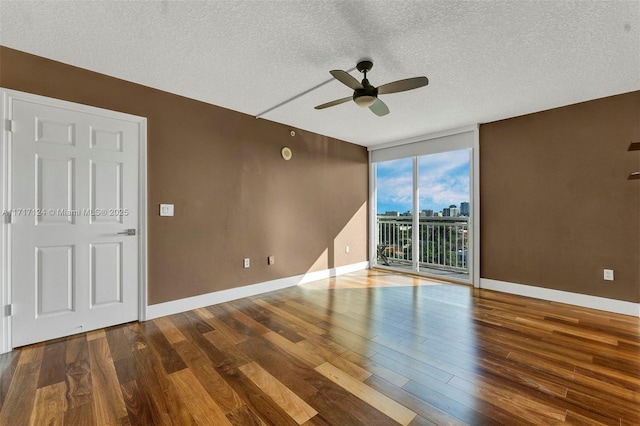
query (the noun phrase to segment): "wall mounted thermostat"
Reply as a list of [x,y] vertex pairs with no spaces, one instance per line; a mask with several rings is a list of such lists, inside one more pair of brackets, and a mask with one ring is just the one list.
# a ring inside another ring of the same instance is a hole
[[172,204],[160,204],[160,216],[174,216],[174,205]]

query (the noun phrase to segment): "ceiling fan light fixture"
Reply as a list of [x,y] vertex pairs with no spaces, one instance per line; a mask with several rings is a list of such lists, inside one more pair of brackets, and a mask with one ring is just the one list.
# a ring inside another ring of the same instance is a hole
[[364,74],[364,79],[360,82],[346,71],[338,70],[331,70],[330,73],[334,78],[354,91],[352,97],[347,97],[339,99],[316,106],[314,108],[319,110],[338,105],[347,102],[352,99],[359,106],[363,108],[367,108],[376,115],[380,117],[389,114],[389,110],[385,103],[377,96],[381,94],[391,94],[416,89],[428,85],[428,78],[424,76],[411,78],[400,80],[374,87],[367,78],[367,72],[372,69],[373,63],[369,60],[359,61],[356,68]]
[[365,108],[370,106],[375,102],[377,98],[374,96],[367,95],[363,95],[354,99],[355,103],[359,106]]

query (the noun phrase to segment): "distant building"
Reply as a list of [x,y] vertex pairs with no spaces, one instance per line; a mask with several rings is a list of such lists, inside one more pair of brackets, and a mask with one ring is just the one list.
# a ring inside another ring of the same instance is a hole
[[470,203],[468,202],[461,202],[460,205],[460,215],[463,216],[469,216],[470,214]]
[[406,210],[406,212],[399,215],[400,216],[412,216],[412,212],[408,210],[407,212]]
[[384,216],[400,216],[399,212],[395,211],[386,211],[384,214]]
[[443,208],[442,212],[442,216],[445,217],[457,217],[461,214],[459,214],[459,210],[456,205],[451,205],[447,208]]
[[434,216],[434,211],[431,209],[425,209],[421,211],[421,216],[425,216],[430,217]]

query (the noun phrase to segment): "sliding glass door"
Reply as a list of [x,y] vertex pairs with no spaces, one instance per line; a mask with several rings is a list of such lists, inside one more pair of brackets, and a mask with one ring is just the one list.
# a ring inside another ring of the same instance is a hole
[[418,252],[418,270],[426,274],[468,281],[470,197],[470,148],[427,155],[418,157],[418,185],[419,197],[418,201],[419,217],[418,233],[419,237]]
[[372,199],[374,203],[372,234],[373,264],[378,267],[409,272],[454,281],[472,283],[473,251],[473,154],[474,132],[433,141],[428,141],[384,149],[372,152]]
[[377,163],[376,171],[377,191],[377,230],[378,236],[376,248],[379,263],[384,266],[413,271],[413,212],[414,208],[413,159],[408,158],[394,160]]

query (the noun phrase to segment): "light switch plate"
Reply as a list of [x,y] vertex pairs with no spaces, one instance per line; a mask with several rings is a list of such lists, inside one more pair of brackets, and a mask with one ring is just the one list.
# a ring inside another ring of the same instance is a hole
[[610,269],[604,269],[604,280],[613,281],[614,279],[614,271]]
[[174,216],[174,205],[172,204],[160,204],[160,216]]

